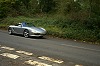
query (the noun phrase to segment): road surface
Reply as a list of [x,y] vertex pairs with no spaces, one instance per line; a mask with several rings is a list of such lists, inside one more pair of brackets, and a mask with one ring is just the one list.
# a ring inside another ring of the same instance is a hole
[[32,38],[24,38],[23,36],[15,35],[8,35],[7,31],[4,31],[0,30],[0,66],[100,66],[100,46],[87,44],[86,43],[78,42],[70,40],[66,40],[54,38],[51,38],[47,37],[42,39],[38,38],[30,37]]

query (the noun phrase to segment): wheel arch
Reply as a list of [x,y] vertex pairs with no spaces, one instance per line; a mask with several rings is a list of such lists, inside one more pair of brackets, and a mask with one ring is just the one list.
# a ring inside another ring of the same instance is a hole
[[8,31],[9,29],[13,30],[12,29],[11,27],[8,27]]
[[23,32],[27,30],[28,32],[29,30],[28,29],[24,29],[24,31]]
[[24,29],[23,33],[23,35],[26,30],[29,32],[29,37],[30,35],[30,31],[28,29]]
[[13,33],[12,28],[10,27],[8,27],[8,31],[11,36]]
[[8,27],[8,30],[12,28],[10,27]]

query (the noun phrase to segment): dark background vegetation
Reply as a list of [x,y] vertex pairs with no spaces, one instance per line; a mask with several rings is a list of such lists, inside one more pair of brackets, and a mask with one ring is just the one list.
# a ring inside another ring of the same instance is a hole
[[19,22],[25,21],[29,22],[33,22],[38,26],[45,27],[43,28],[47,29],[49,35],[55,36],[58,37],[70,39],[74,39],[82,41],[86,41],[94,43],[100,43],[100,0],[0,0],[0,28],[7,28],[8,25],[13,24]]

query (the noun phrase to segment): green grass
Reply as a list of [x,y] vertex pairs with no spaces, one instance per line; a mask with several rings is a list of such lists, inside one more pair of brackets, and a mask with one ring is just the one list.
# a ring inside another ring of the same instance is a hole
[[91,42],[97,44],[97,43],[100,44],[100,30],[96,29],[96,30],[87,29],[84,25],[80,25],[79,23],[65,19],[51,18],[43,17],[45,18],[36,18],[34,17],[32,18],[20,16],[18,17],[10,17],[6,18],[3,20],[1,20],[0,24],[0,28],[3,29],[7,29],[7,28],[9,25],[21,22],[30,22],[35,24],[36,26],[45,28],[47,30],[47,34],[50,35],[54,36],[55,37],[63,38],[68,39],[72,39],[76,40],[83,41]]

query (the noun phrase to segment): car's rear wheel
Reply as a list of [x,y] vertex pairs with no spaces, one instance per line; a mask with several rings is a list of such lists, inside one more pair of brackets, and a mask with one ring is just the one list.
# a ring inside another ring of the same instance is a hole
[[28,30],[24,30],[23,35],[26,39],[27,38],[29,37],[29,31]]
[[12,35],[12,29],[10,28],[8,28],[8,31],[9,35]]

